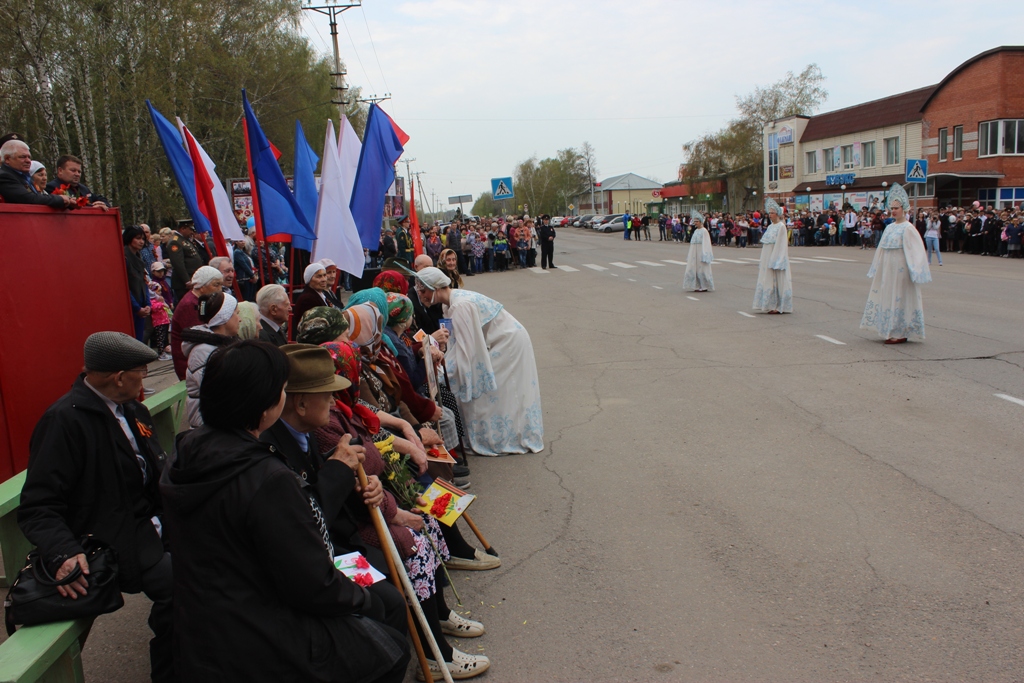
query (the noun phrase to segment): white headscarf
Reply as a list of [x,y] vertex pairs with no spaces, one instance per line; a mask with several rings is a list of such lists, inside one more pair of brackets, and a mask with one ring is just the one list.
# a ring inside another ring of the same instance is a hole
[[191,279],[192,284],[194,288],[199,288],[204,287],[216,279],[222,279],[223,276],[219,269],[209,266],[202,266],[195,271]]
[[416,274],[416,278],[426,287],[433,291],[442,288],[451,286],[451,279],[447,276],[439,269],[435,267],[428,267],[421,270]]
[[224,294],[224,301],[221,307],[209,321],[208,326],[212,328],[225,324],[233,315],[238,304],[237,300],[230,294]]
[[323,263],[315,262],[307,266],[304,272],[304,280],[306,284],[309,284],[313,277],[320,271],[327,271]]

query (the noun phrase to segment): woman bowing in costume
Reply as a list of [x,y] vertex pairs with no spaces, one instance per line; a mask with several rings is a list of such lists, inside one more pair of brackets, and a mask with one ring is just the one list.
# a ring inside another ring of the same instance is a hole
[[695,226],[691,236],[686,269],[683,281],[683,287],[698,292],[714,291],[714,286],[712,271],[713,254],[710,234],[704,225],[705,217],[699,212],[691,209],[691,224]]
[[925,336],[923,309],[920,285],[932,281],[924,245],[919,232],[905,217],[910,198],[902,186],[894,184],[888,195],[887,206],[894,220],[883,232],[868,275],[873,278],[868,298],[860,326],[863,329],[873,329],[889,344],[905,343],[910,335],[923,340]]
[[422,304],[427,307],[442,303],[446,317],[451,319],[452,329],[445,357],[453,391],[457,397],[471,448],[479,455],[499,455],[542,451],[544,446],[540,393],[534,350],[528,332],[500,303],[473,291],[451,288],[451,280],[437,268],[425,268],[417,273],[415,287]]
[[765,208],[770,220],[770,224],[761,238],[762,249],[759,264],[758,276],[752,308],[771,314],[792,313],[792,284],[788,253],[788,230],[782,217],[782,208],[771,198],[765,198]]

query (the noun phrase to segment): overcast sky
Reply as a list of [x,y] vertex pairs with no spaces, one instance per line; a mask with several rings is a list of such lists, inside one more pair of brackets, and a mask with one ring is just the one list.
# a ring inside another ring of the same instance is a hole
[[[427,189],[441,197],[490,191],[490,178],[511,175],[516,164],[532,155],[543,158],[588,140],[596,149],[599,178],[631,171],[662,182],[675,180],[684,142],[723,126],[735,113],[735,97],[816,63],[823,69],[829,96],[824,112],[935,83],[969,57],[998,45],[1024,44],[1024,2],[900,2],[790,2],[650,0],[364,0],[363,7],[347,10],[339,24],[339,44],[350,84],[362,87],[364,96],[390,94],[393,98],[382,105],[411,137],[405,152]],[[326,54],[331,54],[328,22],[325,16],[305,11],[301,30]]]

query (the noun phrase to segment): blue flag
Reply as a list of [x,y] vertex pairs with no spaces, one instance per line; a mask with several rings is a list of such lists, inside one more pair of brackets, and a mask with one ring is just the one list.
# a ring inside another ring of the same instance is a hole
[[[300,121],[296,120],[294,163],[294,196],[306,219],[308,225],[313,226],[315,231],[318,196],[315,175],[316,168],[319,158],[307,142]],[[312,251],[313,243],[310,239],[299,236],[295,236],[292,243],[295,248]]]
[[147,105],[157,134],[170,164],[172,172],[181,192],[188,211],[194,222],[197,232],[211,232],[210,220],[199,210],[193,161],[183,144],[180,131],[154,108],[150,101],[146,100]]
[[405,149],[395,131],[390,118],[375,104],[371,104],[369,111],[350,204],[351,211],[363,247],[372,251],[379,250],[386,191],[395,180],[394,165]]
[[265,235],[284,233],[312,240],[316,237],[311,224],[307,220],[295,197],[289,188],[272,149],[253,112],[243,88],[243,104],[246,120],[248,137],[246,141],[249,151],[252,169],[251,189],[254,200],[259,202],[260,214]]

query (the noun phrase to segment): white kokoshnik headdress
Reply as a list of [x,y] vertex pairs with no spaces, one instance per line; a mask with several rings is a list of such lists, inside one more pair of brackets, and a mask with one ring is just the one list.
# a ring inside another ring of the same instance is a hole
[[691,209],[690,215],[691,219],[691,222],[698,222],[703,225],[705,221],[705,216],[695,209]]
[[783,211],[779,204],[775,200],[770,197],[766,197],[764,206],[766,213],[770,213],[775,212],[779,217],[783,216]]
[[899,183],[893,183],[886,198],[886,208],[890,210],[894,202],[899,202],[904,211],[909,211],[910,203],[909,197],[905,189]]

